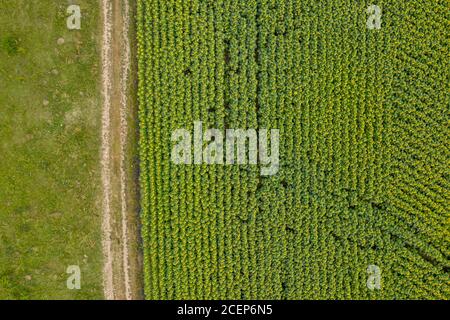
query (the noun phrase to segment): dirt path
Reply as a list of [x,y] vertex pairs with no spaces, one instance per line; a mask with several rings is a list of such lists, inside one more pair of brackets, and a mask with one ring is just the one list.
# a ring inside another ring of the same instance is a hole
[[103,202],[102,243],[104,259],[103,277],[104,289],[104,295],[106,299],[138,299],[142,297],[140,279],[140,262],[137,205],[137,189],[133,174],[132,146],[137,140],[131,133],[127,117],[135,117],[135,103],[129,99],[130,91],[131,58],[130,35],[130,7],[129,0],[102,0],[103,26],[102,49],[102,93],[103,99],[102,122],[102,174]]
[[103,101],[102,112],[102,148],[101,156],[103,199],[102,239],[102,244],[104,259],[103,275],[104,291],[104,295],[106,299],[114,299],[112,261],[112,250],[111,205],[111,188],[110,184],[111,178],[110,164],[111,152],[111,121],[110,117],[111,103],[111,91],[112,85],[111,80],[112,66],[110,56],[111,56],[112,28],[111,22],[112,11],[111,2],[107,0],[102,0],[103,31],[102,38],[102,97]]
[[120,166],[121,198],[122,233],[123,245],[122,256],[123,256],[125,295],[127,300],[132,300],[131,287],[131,282],[129,273],[130,269],[129,258],[128,236],[127,215],[127,192],[126,163],[125,154],[126,156],[126,146],[128,139],[128,124],[127,119],[128,101],[127,96],[128,82],[130,70],[130,56],[129,29],[130,13],[128,1],[124,0],[122,31],[123,54],[122,61],[122,67],[120,81],[120,139],[121,143]]

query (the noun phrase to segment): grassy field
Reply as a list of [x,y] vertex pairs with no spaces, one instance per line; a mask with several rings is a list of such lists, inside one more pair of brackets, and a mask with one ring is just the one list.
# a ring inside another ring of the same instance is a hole
[[[141,179],[145,290],[148,299],[198,298],[257,299],[450,299],[448,261],[450,199],[448,130],[448,0],[429,1],[259,0],[172,1],[138,0],[138,44],[141,139]],[[280,171],[274,176],[261,176],[258,165],[176,165],[171,160],[173,130],[185,128],[192,133],[194,121],[202,121],[204,128],[280,129]],[[367,7],[375,2],[382,10],[381,28],[369,30]],[[367,286],[374,272],[380,281],[380,288]]]
[[[69,31],[66,26],[66,10],[71,1],[42,0],[38,1],[19,0],[15,1],[0,0],[0,227],[0,299],[81,299],[102,298],[100,208],[99,146],[100,142],[99,122],[101,109],[99,87],[99,6],[96,1],[80,0],[76,1],[82,8],[82,29],[78,31]],[[81,290],[68,290],[66,286],[66,268],[70,265],[78,265],[81,269]],[[56,42],[61,38],[65,39],[63,45]]]

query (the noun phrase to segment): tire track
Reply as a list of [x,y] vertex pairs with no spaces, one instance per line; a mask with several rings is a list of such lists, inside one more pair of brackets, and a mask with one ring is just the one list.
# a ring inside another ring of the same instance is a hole
[[128,124],[127,120],[128,102],[127,96],[128,78],[130,70],[130,61],[131,57],[129,39],[129,32],[130,10],[128,0],[123,0],[123,17],[122,30],[123,36],[122,40],[124,52],[122,59],[122,67],[120,80],[121,84],[120,98],[121,102],[120,115],[120,138],[121,144],[120,167],[121,200],[122,232],[122,252],[125,292],[126,300],[132,300],[130,275],[129,274],[130,268],[128,242],[128,226],[127,211],[128,213],[127,198],[126,159],[126,147],[128,136]]
[[113,275],[112,229],[111,216],[111,168],[110,164],[111,160],[111,102],[112,84],[111,80],[112,74],[112,63],[111,59],[112,51],[112,3],[107,0],[102,0],[101,5],[103,21],[102,46],[101,52],[102,74],[102,93],[103,103],[102,107],[101,144],[101,176],[103,192],[102,237],[102,247],[104,259],[103,273],[104,298],[110,300],[114,299]]

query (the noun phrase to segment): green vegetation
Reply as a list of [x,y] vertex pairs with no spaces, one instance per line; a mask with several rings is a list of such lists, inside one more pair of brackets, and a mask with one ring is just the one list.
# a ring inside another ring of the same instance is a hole
[[16,55],[19,51],[19,39],[13,36],[9,36],[5,38],[3,43],[4,47],[5,52],[6,51],[9,56]]
[[[141,139],[141,194],[146,296],[150,299],[197,298],[258,299],[365,299],[450,298],[448,259],[450,199],[448,131],[448,1],[384,1],[248,0],[172,1],[139,0],[137,18]],[[193,165],[176,165],[171,162],[171,133],[180,127],[192,130],[194,121],[202,121],[207,128],[252,128],[281,129],[280,170],[276,176],[262,177],[257,166]],[[381,29],[369,30],[366,26],[368,6],[374,2],[383,9]],[[366,287],[368,265],[377,265],[381,273],[381,290]]]
[[[100,116],[98,28],[99,18],[99,6],[95,1],[78,0],[83,16],[81,31],[69,31],[66,27],[66,11],[68,3],[64,1],[42,0],[38,1],[18,0],[14,1],[0,0],[0,226],[0,299],[79,299],[102,298],[101,256],[99,182],[99,120]],[[70,265],[79,265],[81,269],[81,290],[67,290],[66,285],[66,268]],[[56,43],[59,38],[64,38],[64,44]]]

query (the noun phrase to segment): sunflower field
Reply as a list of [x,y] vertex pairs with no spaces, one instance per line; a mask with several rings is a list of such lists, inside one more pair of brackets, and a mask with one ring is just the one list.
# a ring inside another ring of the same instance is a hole
[[[137,0],[137,27],[139,91],[141,213],[144,259],[145,294],[149,299],[450,299],[449,272],[450,206],[449,141],[449,1],[389,0]],[[232,128],[279,130],[279,171],[273,175],[260,175],[260,165],[246,163],[241,165],[196,163],[176,164],[171,161],[174,131],[181,128],[193,133],[195,121],[202,121],[203,127],[225,132]]]

